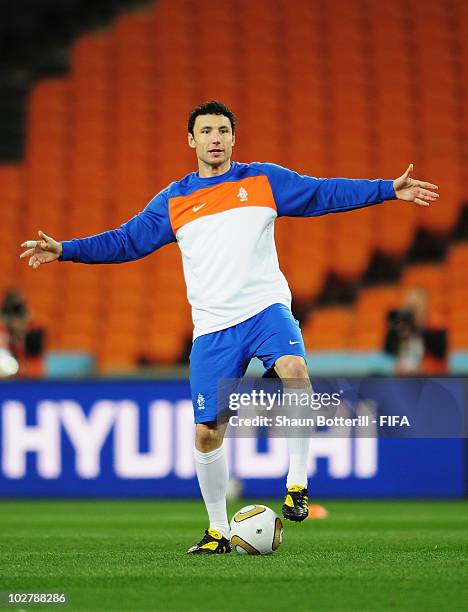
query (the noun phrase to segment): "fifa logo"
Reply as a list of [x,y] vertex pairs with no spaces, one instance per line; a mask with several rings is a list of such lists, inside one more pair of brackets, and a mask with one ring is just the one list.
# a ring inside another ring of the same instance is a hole
[[246,189],[242,187],[241,187],[238,192],[237,197],[239,198],[240,202],[244,202],[248,201],[248,193]]

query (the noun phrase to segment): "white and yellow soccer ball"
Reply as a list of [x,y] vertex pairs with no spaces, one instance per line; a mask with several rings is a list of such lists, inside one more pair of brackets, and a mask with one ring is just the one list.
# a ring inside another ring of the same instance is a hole
[[281,520],[275,512],[269,507],[262,505],[250,505],[242,508],[234,514],[230,524],[231,534],[231,542],[232,546],[238,553],[243,554],[255,555],[262,554],[270,554],[277,550],[281,543],[283,538],[283,525]]

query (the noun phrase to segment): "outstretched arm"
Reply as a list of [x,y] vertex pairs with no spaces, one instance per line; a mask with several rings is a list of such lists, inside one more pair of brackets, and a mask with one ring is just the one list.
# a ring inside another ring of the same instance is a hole
[[40,240],[23,242],[22,246],[28,248],[19,257],[24,258],[29,257],[29,265],[36,270],[40,265],[57,260],[78,262],[91,264],[106,263],[121,263],[138,259],[151,253],[162,246],[176,240],[171,225],[168,212],[168,200],[165,192],[160,192],[148,205],[144,210],[119,228],[108,231],[91,237],[61,242],[47,236],[41,231],[39,232]]
[[427,205],[438,198],[437,186],[430,183],[411,179],[412,163],[403,175],[394,181],[377,179],[376,180],[337,178],[326,179],[302,175],[282,167],[272,164],[260,164],[265,170],[271,184],[278,211],[278,216],[318,216],[330,213],[349,211],[375,204],[388,200],[397,199],[414,202],[420,205]]

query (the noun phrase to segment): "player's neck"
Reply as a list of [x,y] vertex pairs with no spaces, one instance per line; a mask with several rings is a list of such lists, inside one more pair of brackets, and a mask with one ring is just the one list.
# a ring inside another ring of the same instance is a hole
[[230,159],[217,166],[210,165],[203,162],[199,159],[199,168],[198,173],[200,178],[207,178],[219,176],[229,171],[231,167],[231,161]]

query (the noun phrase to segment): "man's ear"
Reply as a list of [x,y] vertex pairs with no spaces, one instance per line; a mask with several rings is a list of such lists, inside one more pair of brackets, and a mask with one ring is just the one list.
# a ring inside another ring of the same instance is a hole
[[189,147],[194,148],[196,148],[196,145],[195,140],[192,134],[189,131],[188,136],[188,143]]
[[236,145],[235,144],[235,134],[233,134],[232,141],[232,146]]

